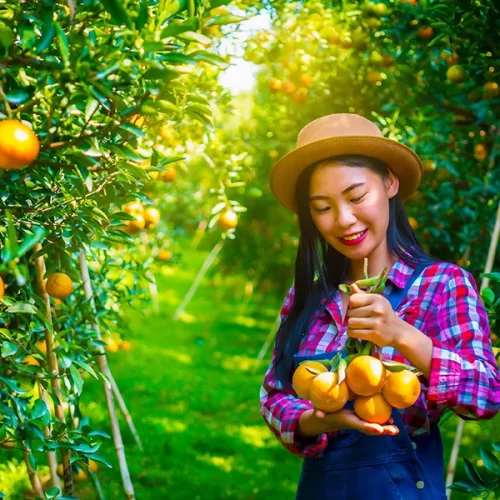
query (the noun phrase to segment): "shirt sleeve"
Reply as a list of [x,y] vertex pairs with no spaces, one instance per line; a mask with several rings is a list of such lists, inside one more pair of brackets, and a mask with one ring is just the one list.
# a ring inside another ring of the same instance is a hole
[[[296,437],[296,433],[300,416],[307,410],[313,408],[312,402],[300,399],[292,389],[282,388],[280,382],[276,379],[273,367],[277,349],[273,348],[272,361],[266,373],[260,392],[260,412],[268,426],[284,447],[292,453],[304,457],[309,456],[313,457],[319,455],[327,445],[329,435],[323,434],[315,438],[303,440]],[[280,313],[281,323],[287,316],[293,303],[294,295],[293,286],[288,293]]]
[[427,399],[429,408],[438,406],[451,409],[462,417],[476,419],[491,419],[500,411],[500,375],[492,349],[488,317],[478,291],[475,281],[471,274],[457,266],[453,270],[445,286],[430,322],[427,332],[433,342],[433,346],[428,395]]

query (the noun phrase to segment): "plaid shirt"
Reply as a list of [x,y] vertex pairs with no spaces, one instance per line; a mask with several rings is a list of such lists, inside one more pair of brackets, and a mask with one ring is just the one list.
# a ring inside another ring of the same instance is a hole
[[[447,262],[438,262],[425,268],[420,277],[416,279],[396,311],[397,315],[432,339],[433,345],[430,380],[421,379],[422,387],[421,394],[415,405],[400,412],[410,435],[424,434],[429,430],[431,422],[437,422],[447,407],[465,418],[486,419],[494,417],[500,410],[500,376],[492,348],[488,318],[472,275],[458,266]],[[294,437],[301,414],[313,406],[309,401],[301,400],[292,389],[282,389],[274,374],[271,364],[265,376],[260,395],[261,413],[270,428],[286,449],[299,456],[317,456],[326,447],[329,437],[334,439],[335,433],[322,434],[314,443],[302,443]],[[341,291],[335,290],[323,300],[321,309],[314,315],[308,334],[303,337],[298,355],[311,355],[341,350],[348,338],[346,334],[347,318],[342,322],[342,306]],[[389,292],[392,285],[403,289],[413,270],[399,259],[389,271],[385,295]],[[381,351],[383,358],[408,363],[406,359],[392,347],[383,347]],[[293,304],[294,292],[293,286],[287,296],[281,312],[281,321],[285,318]]]

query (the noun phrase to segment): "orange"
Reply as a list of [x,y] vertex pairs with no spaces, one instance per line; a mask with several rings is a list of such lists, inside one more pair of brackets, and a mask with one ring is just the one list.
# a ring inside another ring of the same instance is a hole
[[40,364],[38,360],[31,355],[26,355],[28,356],[24,357],[23,362],[24,363],[31,366],[40,366]]
[[344,407],[348,400],[349,394],[349,390],[345,381],[338,383],[338,373],[327,371],[316,376],[313,380],[310,387],[310,399],[315,408],[319,409],[326,412],[334,412],[338,411]]
[[3,280],[0,276],[0,299],[2,299],[4,295],[5,291],[5,285]]
[[380,360],[372,356],[362,355],[353,359],[349,364],[346,371],[346,382],[350,389],[356,394],[360,396],[370,396],[381,391],[386,379],[386,371],[384,366]]
[[464,81],[465,79],[465,71],[463,66],[459,65],[453,65],[448,68],[446,75],[448,80],[453,83],[460,83]]
[[296,90],[296,86],[293,82],[287,81],[283,83],[283,91],[287,94],[293,94]]
[[133,235],[145,228],[145,220],[143,215],[139,214],[135,214],[135,219],[133,220],[127,221],[124,231],[131,235]]
[[417,0],[401,0],[401,4],[407,3],[413,5],[411,6],[416,7],[418,3]]
[[436,165],[434,161],[429,159],[425,159],[422,163],[424,171],[425,173],[433,171],[436,169]]
[[414,217],[410,217],[409,216],[408,221],[411,227],[414,231],[418,228],[418,222]]
[[417,37],[422,40],[428,40],[432,38],[434,34],[433,29],[432,27],[422,27],[417,30]]
[[292,379],[292,385],[294,390],[301,399],[310,400],[309,396],[310,386],[314,378],[321,373],[327,372],[327,368],[322,364],[316,361],[307,361],[300,364],[294,372]]
[[140,201],[136,201],[127,203],[124,208],[123,210],[124,212],[132,215],[137,214],[143,214],[144,210],[144,209]]
[[46,291],[48,295],[54,298],[63,299],[69,296],[72,292],[73,288],[73,284],[70,277],[64,273],[55,273],[49,277],[46,283]]
[[479,144],[475,146],[474,151],[474,156],[476,160],[481,161],[482,161],[488,158],[488,152],[485,146],[481,144]]
[[307,94],[308,94],[308,89],[304,87],[301,87],[294,93],[292,97],[294,101],[300,103],[305,102]]
[[354,402],[354,413],[361,419],[371,423],[384,424],[391,418],[392,412],[392,407],[384,398],[381,394],[373,394],[375,395],[364,397],[358,397]]
[[487,99],[491,99],[491,98],[500,96],[500,88],[498,83],[490,81],[486,83],[483,87],[484,97]]
[[170,124],[165,124],[160,127],[160,136],[166,141],[170,142],[174,139],[175,133],[175,131]]
[[118,351],[119,350],[119,346],[118,343],[113,340],[110,340],[107,344],[105,348],[106,351],[112,353],[114,353]]
[[421,389],[420,383],[417,376],[409,370],[401,370],[403,371],[390,373],[383,388],[382,393],[385,399],[392,407],[400,409],[406,408],[412,406],[419,397]]
[[158,255],[158,259],[161,261],[168,261],[171,259],[172,255],[170,251],[165,249],[163,249],[159,251]]
[[309,87],[311,84],[313,80],[313,78],[311,75],[305,74],[301,74],[300,77],[300,81],[303,87]]
[[123,341],[120,346],[120,349],[125,351],[129,351],[131,348],[131,343],[128,341]]
[[0,169],[20,169],[27,166],[35,160],[38,155],[40,148],[40,144],[37,136],[27,125],[17,120],[8,119],[0,122]]
[[381,81],[382,77],[380,72],[372,70],[369,70],[366,74],[365,79],[366,83],[371,84],[375,84]]
[[175,168],[173,167],[168,167],[161,175],[161,177],[162,181],[167,182],[174,182],[177,176],[177,172]]
[[131,117],[130,122],[138,127],[141,127],[144,123],[145,119],[144,116],[143,116],[136,114]]
[[219,221],[219,225],[224,229],[230,229],[235,228],[238,224],[238,217],[237,215],[232,209],[228,208],[220,215]]
[[270,91],[272,92],[276,92],[282,89],[282,81],[276,78],[272,78],[270,81],[268,86]]
[[160,214],[159,210],[153,207],[149,207],[145,209],[144,214],[145,228],[147,229],[151,229],[155,227],[158,223],[160,220]]

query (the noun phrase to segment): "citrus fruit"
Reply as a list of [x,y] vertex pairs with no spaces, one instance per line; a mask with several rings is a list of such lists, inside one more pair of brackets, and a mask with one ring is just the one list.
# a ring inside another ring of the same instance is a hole
[[418,398],[421,390],[420,383],[417,376],[409,370],[401,370],[403,371],[389,373],[384,386],[382,390],[382,394],[387,402],[394,408],[402,409],[412,406]]
[[5,291],[5,285],[3,280],[0,276],[0,299],[2,299],[4,295]]
[[54,298],[63,299],[69,296],[73,289],[73,285],[70,277],[64,273],[55,273],[49,277],[46,283],[46,291],[48,295]]
[[177,176],[177,172],[175,168],[173,167],[168,167],[161,175],[161,177],[162,181],[167,182],[174,182]]
[[422,40],[428,40],[432,38],[434,34],[433,29],[432,27],[422,27],[417,30],[417,37]]
[[327,368],[322,364],[316,361],[307,361],[300,364],[294,372],[292,379],[292,385],[294,390],[301,399],[309,400],[309,394],[310,386],[314,378],[321,373],[327,372]]
[[231,229],[236,227],[238,223],[238,217],[236,213],[231,209],[226,209],[220,216],[219,221],[219,225],[224,229]]
[[491,99],[491,98],[500,96],[500,87],[498,83],[490,81],[486,83],[483,87],[484,97],[487,99]]
[[418,228],[418,222],[414,217],[410,217],[409,216],[408,221],[411,227],[414,231]]
[[359,418],[370,423],[385,424],[391,418],[392,412],[392,407],[384,398],[381,393],[370,396],[366,396],[358,397],[354,402],[354,412]]
[[360,396],[370,396],[378,392],[380,392],[385,382],[386,375],[386,371],[384,366],[380,360],[372,356],[362,355],[353,359],[349,364],[346,371],[346,381],[349,388],[356,394]]
[[424,171],[425,172],[430,172],[435,170],[436,169],[436,165],[434,161],[429,159],[425,159],[422,163]]
[[144,210],[144,209],[140,201],[136,201],[127,203],[124,208],[123,210],[124,212],[132,215],[139,214],[143,214]]
[[7,119],[0,122],[0,169],[19,169],[25,167],[34,161],[38,155],[40,148],[39,140],[34,132],[25,124],[17,120]]
[[31,355],[26,355],[28,356],[24,357],[23,362],[24,363],[31,366],[40,366],[40,364],[38,360]]
[[133,235],[145,228],[145,220],[143,215],[139,214],[135,214],[135,219],[133,220],[127,221],[124,231],[131,235]]
[[269,90],[272,92],[276,92],[282,89],[282,81],[276,78],[272,78],[269,83]]
[[131,348],[131,343],[128,341],[123,341],[120,346],[120,349],[125,351],[129,351]]
[[334,412],[338,411],[344,407],[348,400],[349,394],[349,390],[345,381],[338,383],[338,373],[328,371],[318,375],[312,380],[309,393],[312,404],[316,408],[326,412]]
[[144,215],[143,215],[145,223],[145,228],[147,229],[151,229],[155,227],[158,223],[160,220],[160,214],[159,210],[153,207],[149,207],[144,210]]
[[447,78],[450,82],[456,83],[460,83],[464,81],[465,79],[465,71],[462,65],[454,65],[449,67],[446,74]]
[[165,249],[161,250],[160,250],[158,254],[158,259],[161,261],[168,261],[171,259],[172,255],[170,251]]
[[476,160],[481,161],[485,160],[488,156],[488,152],[486,148],[483,144],[477,144],[474,149],[474,156]]

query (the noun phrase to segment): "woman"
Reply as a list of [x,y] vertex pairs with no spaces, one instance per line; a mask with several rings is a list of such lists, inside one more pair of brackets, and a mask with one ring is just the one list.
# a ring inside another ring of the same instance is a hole
[[[274,195],[288,209],[298,214],[300,238],[296,261],[294,285],[286,297],[271,363],[261,389],[261,412],[267,424],[287,450],[305,458],[296,498],[301,500],[330,499],[445,499],[443,449],[437,424],[444,410],[449,409],[467,419],[490,419],[500,410],[500,377],[492,350],[488,320],[473,277],[459,266],[435,259],[423,252],[410,226],[402,202],[417,189],[422,177],[422,163],[413,151],[400,143],[385,138],[375,125],[361,116],[350,114],[336,114],[320,118],[307,125],[299,134],[297,148],[279,160],[271,171],[270,184]],[[379,346],[383,357],[410,364],[422,372],[420,397],[412,407],[393,413],[393,419],[385,425],[367,423],[357,417],[349,406],[333,414],[315,410],[310,402],[300,399],[291,386],[292,373],[302,360],[331,358],[334,353],[342,350],[349,337],[368,340]],[[379,275],[386,266],[389,270],[385,294],[367,294],[358,289],[349,297],[338,290],[339,283],[352,283],[364,277],[363,266],[366,257],[369,276]]]

